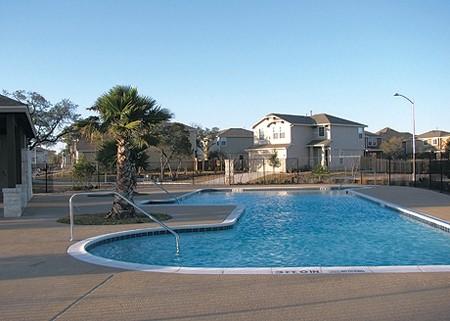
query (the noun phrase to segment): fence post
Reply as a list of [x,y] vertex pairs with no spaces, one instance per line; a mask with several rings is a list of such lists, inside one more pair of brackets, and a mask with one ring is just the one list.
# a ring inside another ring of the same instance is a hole
[[360,185],[363,185],[363,170],[364,169],[360,168]]
[[413,174],[413,186],[416,187],[416,178],[417,166],[417,162],[415,158],[413,161],[414,176]]
[[48,165],[49,164],[45,163],[45,193],[48,193]]
[[431,169],[432,163],[432,157],[430,152],[429,157],[429,164],[428,168],[429,180],[429,189],[432,189],[432,173]]
[[96,167],[97,171],[97,185],[98,183],[97,189],[100,189],[100,174],[98,161],[96,165],[97,169]]
[[263,183],[266,184],[266,180],[265,169],[265,160],[264,158],[262,159],[263,163]]
[[388,162],[388,184],[390,187],[391,183],[391,160],[389,157]]
[[440,168],[440,191],[442,194],[443,190],[443,172],[442,159],[439,160]]

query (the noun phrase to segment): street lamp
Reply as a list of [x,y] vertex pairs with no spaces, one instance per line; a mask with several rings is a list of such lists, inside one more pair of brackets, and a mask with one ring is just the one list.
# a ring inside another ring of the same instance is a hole
[[415,105],[414,101],[404,95],[397,93],[395,93],[394,96],[398,97],[402,97],[407,100],[412,104],[413,127],[413,146],[412,144],[413,150],[413,179],[414,187],[416,184],[416,144],[415,135],[416,137],[415,130]]

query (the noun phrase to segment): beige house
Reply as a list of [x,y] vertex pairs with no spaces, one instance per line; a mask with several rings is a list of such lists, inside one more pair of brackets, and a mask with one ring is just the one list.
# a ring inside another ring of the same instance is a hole
[[[308,116],[292,115],[273,113],[265,116],[253,126],[254,140],[254,146],[248,149],[250,166],[252,171],[273,170],[280,173],[295,169],[312,168],[318,165],[334,169],[349,167],[355,162],[359,162],[359,158],[364,152],[365,142],[364,129],[366,125],[327,114],[319,114]],[[279,166],[274,167],[270,166],[270,159],[275,152],[279,161]]]
[[253,145],[253,131],[241,128],[229,128],[220,131],[217,135],[214,144],[210,147],[209,152],[217,152],[223,154],[225,158],[236,159],[248,159],[248,154],[246,150]]
[[364,152],[366,156],[369,156],[378,157],[382,155],[381,145],[383,141],[383,139],[381,135],[367,131],[364,132],[365,136],[365,150]]
[[61,168],[70,168],[82,158],[86,159],[88,161],[92,162],[96,162],[96,156],[98,149],[100,145],[98,142],[92,141],[92,142],[85,138],[86,137],[81,136],[81,137],[74,140],[69,144],[68,144],[67,148],[63,153]]
[[440,130],[432,130],[427,132],[426,132],[417,136],[417,139],[422,141],[425,146],[427,146],[432,147],[434,151],[439,152],[445,152],[446,147],[447,143],[450,139],[450,132],[448,132]]

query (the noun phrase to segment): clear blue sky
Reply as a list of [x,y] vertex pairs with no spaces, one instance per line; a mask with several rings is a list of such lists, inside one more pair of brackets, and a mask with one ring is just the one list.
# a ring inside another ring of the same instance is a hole
[[37,91],[55,102],[62,98],[69,98],[80,105],[80,112],[87,116],[85,108],[90,106],[99,95],[116,84],[130,84],[138,87],[141,93],[152,97],[175,114],[175,119],[187,123],[197,123],[210,127],[249,127],[265,114],[271,112],[300,114],[324,112],[365,123],[374,131],[386,126],[404,131],[411,130],[411,116],[408,102],[392,96],[397,90],[415,99],[417,108],[417,132],[438,128],[450,131],[450,1],[209,1],[89,1],[32,1],[2,0],[0,7],[0,89],[23,89]]

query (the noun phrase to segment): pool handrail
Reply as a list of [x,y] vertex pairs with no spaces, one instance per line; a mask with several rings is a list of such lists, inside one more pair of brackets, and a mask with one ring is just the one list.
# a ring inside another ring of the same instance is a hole
[[[163,191],[168,195],[172,197],[171,193],[165,188],[163,187],[161,182],[157,182],[152,179],[149,180],[156,186]],[[173,199],[179,204],[180,202],[179,198],[175,196]]]
[[170,233],[175,237],[176,245],[176,254],[178,255],[180,250],[179,243],[179,234],[165,224],[160,221],[130,200],[125,197],[119,193],[112,191],[106,192],[87,192],[75,193],[70,197],[69,202],[69,207],[70,229],[70,241],[73,241],[74,212],[73,209],[73,199],[78,196],[87,196],[91,195],[104,196],[116,196],[120,198],[148,217],[150,219],[158,224]]

